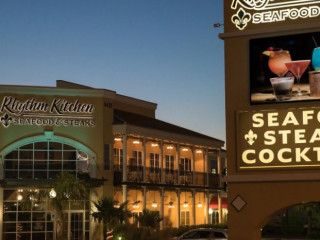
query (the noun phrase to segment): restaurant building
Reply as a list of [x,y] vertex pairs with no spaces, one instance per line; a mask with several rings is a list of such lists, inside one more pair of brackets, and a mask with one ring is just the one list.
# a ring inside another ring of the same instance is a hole
[[116,205],[128,201],[128,209],[133,212],[132,222],[146,209],[157,211],[164,219],[161,223],[161,228],[176,227],[187,225],[226,222],[227,206],[224,186],[219,180],[225,172],[226,166],[225,151],[221,149],[225,142],[157,119],[155,115],[157,104],[118,94],[114,91],[92,88],[64,81],[58,79],[56,87],[45,87],[0,85],[0,177],[1,181],[0,196],[0,234],[3,240],[22,239],[42,239],[47,240],[56,239],[56,231],[55,212],[47,202],[35,205],[29,210],[23,209],[20,203],[29,191],[40,189],[50,189],[55,178],[60,172],[69,172],[93,184],[97,196],[82,202],[72,200],[63,212],[66,223],[63,230],[65,239],[102,239],[101,229],[95,224],[91,216],[92,209],[89,203],[105,196],[112,196]]

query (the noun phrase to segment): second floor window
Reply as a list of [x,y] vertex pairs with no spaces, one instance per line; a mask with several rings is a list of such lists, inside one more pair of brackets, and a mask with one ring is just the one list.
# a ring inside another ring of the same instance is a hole
[[189,158],[181,158],[180,171],[185,172],[190,172],[191,170],[191,159]]
[[174,156],[172,155],[167,155],[165,156],[166,162],[166,170],[169,171],[173,171],[174,169]]
[[159,154],[151,153],[150,154],[150,167],[153,168],[158,169],[159,167]]
[[142,152],[140,151],[133,151],[133,157],[131,162],[130,163],[130,164],[138,167],[142,167]]
[[122,170],[123,166],[123,149],[115,148],[114,148],[113,152],[114,166],[120,167],[118,168]]

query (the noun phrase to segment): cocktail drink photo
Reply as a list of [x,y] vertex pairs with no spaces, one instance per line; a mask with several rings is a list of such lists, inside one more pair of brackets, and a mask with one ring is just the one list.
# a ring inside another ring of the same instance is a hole
[[303,74],[309,65],[311,61],[312,60],[299,60],[295,61],[291,61],[285,62],[286,67],[287,67],[292,74],[297,78],[297,82],[298,90],[297,96],[299,96],[299,97],[303,95],[301,91],[300,84],[300,79]]
[[275,78],[271,78],[270,81],[271,82],[275,97],[276,97],[276,100],[281,101],[290,99],[294,82],[294,77],[277,77]]
[[291,61],[291,57],[289,51],[280,49],[276,50],[274,50],[270,51],[269,55],[268,66],[271,72],[272,72],[280,77],[283,77],[288,71],[288,69],[285,63]]
[[314,48],[312,56],[312,64],[314,68],[316,71],[320,71],[320,47],[316,47],[318,48]]

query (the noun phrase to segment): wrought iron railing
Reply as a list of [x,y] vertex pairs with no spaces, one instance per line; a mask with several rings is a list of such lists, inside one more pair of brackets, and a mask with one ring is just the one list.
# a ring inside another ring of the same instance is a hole
[[[218,188],[220,185],[220,174],[209,174],[202,172],[180,171],[178,176],[178,171],[176,170],[163,169],[162,174],[161,173],[161,169],[157,168],[145,168],[145,180],[144,177],[144,170],[142,166],[128,165],[127,168],[127,176],[126,181],[131,182],[135,182],[139,183],[146,182],[144,183],[164,184],[177,185],[200,186],[208,186],[214,188]],[[123,179],[123,169],[118,165],[114,165],[114,184],[120,184]]]

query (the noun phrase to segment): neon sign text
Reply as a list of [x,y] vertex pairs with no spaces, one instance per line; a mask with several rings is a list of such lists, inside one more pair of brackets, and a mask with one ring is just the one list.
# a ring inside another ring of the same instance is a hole
[[320,16],[320,7],[314,4],[319,4],[320,0],[289,0],[285,1],[281,0],[233,0],[231,5],[231,9],[238,11],[231,16],[231,20],[239,30],[244,30],[251,21],[254,24],[277,22],[284,21],[288,19],[295,20],[301,18],[312,18]]

